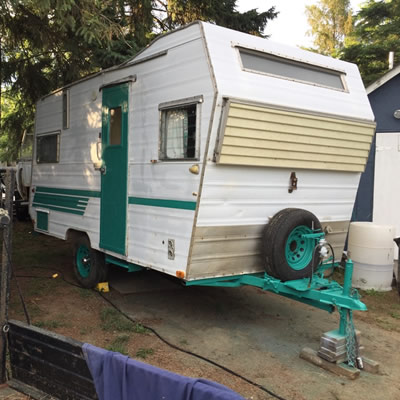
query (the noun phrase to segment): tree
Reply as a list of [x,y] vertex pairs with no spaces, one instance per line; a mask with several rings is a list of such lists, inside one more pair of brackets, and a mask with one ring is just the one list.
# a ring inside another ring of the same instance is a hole
[[308,22],[311,28],[307,33],[314,37],[314,44],[317,52],[327,55],[336,56],[343,46],[345,37],[352,31],[352,11],[350,7],[350,0],[320,0],[316,5],[306,6],[306,13]]
[[265,37],[264,30],[268,21],[276,18],[279,13],[275,11],[275,7],[271,7],[268,11],[258,13],[257,9],[253,9],[243,13],[238,12],[236,9],[237,0],[155,0],[155,11],[160,13],[161,17],[156,19],[160,31],[166,31],[187,24],[196,20],[201,20],[211,22],[221,26],[263,37]]
[[[24,129],[32,129],[35,103],[40,97],[85,75],[117,63],[133,55],[138,49],[146,44],[142,28],[145,24],[140,25],[135,16],[143,9],[135,6],[139,3],[152,5],[150,0],[130,0],[131,9],[135,8],[135,12],[127,13],[125,7],[128,1],[108,0],[103,1],[83,0],[33,0],[21,1],[5,0],[0,3],[0,22],[1,44],[0,73],[1,88],[8,93],[3,105],[11,100],[10,112],[1,116],[1,134],[4,139],[0,142],[7,147],[2,149],[2,159],[16,160],[18,147]],[[146,30],[151,30],[152,20],[150,15],[150,26],[146,26]],[[128,29],[139,25],[140,29]]]
[[158,34],[199,19],[264,37],[263,32],[268,20],[277,17],[274,8],[262,13],[253,10],[243,13],[236,11],[236,0],[19,0],[1,0],[0,7],[0,88],[7,93],[0,105],[8,108],[7,113],[0,114],[0,159],[15,160],[23,131],[33,129],[34,105],[38,99],[54,90],[93,72],[118,64],[130,58],[143,48]]
[[388,56],[390,51],[394,51],[394,57],[395,63],[400,62],[400,1],[377,1],[369,0],[361,9],[356,16],[355,21],[355,27],[353,32],[346,40],[346,44],[340,53],[340,58],[357,64],[360,70],[365,85],[370,84],[388,71]]

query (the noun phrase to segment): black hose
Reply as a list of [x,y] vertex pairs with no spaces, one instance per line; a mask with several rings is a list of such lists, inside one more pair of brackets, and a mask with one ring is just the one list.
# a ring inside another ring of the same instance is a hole
[[[150,331],[163,342],[170,347],[176,350],[197,358],[208,363],[217,367],[228,373],[241,379],[247,383],[265,392],[274,398],[281,400],[286,400],[286,399],[278,395],[261,385],[220,364],[216,362],[198,354],[192,352],[179,347],[171,343],[161,336],[154,328],[143,325],[142,326]],[[110,300],[105,297],[102,292],[98,292],[101,297],[126,318],[132,322],[136,324],[136,321],[118,307]]]
[[[145,325],[141,325],[146,329],[152,332],[157,338],[170,347],[176,350],[189,355],[195,357],[212,365],[240,379],[266,393],[270,396],[276,399],[281,400],[287,400],[261,385],[220,364],[212,360],[200,355],[184,349],[171,343],[160,335],[154,328]],[[124,312],[109,299],[101,292],[92,290],[99,294],[102,298],[127,319],[134,323],[138,323]],[[45,270],[57,271],[60,275],[61,279],[68,284],[79,288],[83,288],[82,287],[67,280],[63,277],[63,273],[57,269],[37,266],[33,266],[30,268],[47,269]],[[18,275],[18,277],[25,278],[50,279],[55,279],[52,277],[28,275]]]

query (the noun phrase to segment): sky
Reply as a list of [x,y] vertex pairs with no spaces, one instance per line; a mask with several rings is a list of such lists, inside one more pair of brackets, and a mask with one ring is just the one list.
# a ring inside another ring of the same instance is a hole
[[[270,40],[283,43],[294,46],[299,46],[312,47],[313,42],[312,37],[306,35],[306,31],[310,29],[304,12],[307,5],[317,4],[317,0],[238,0],[237,3],[239,11],[243,12],[252,9],[257,8],[259,12],[266,11],[271,7],[275,5],[276,11],[280,12],[277,18],[268,22],[265,33],[270,35]],[[361,0],[351,0],[352,9],[356,11]]]

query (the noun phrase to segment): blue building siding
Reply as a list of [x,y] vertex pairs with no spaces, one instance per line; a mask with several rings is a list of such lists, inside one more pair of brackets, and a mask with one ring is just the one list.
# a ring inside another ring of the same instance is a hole
[[[394,118],[393,114],[396,109],[400,109],[400,74],[399,74],[372,92],[368,95],[371,106],[374,113],[377,124],[376,132],[400,132],[400,120]],[[376,138],[374,137],[365,171],[361,176],[360,182],[353,211],[352,221],[372,221],[373,213],[374,180],[375,164],[375,146]]]
[[369,94],[369,99],[377,124],[377,132],[400,132],[400,120],[394,118],[393,114],[396,109],[400,109],[400,74],[386,83]]

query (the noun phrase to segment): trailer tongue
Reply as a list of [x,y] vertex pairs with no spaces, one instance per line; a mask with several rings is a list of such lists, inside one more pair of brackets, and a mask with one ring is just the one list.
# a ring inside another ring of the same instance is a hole
[[[353,263],[350,259],[346,259],[344,270],[344,281],[342,286],[335,280],[323,277],[326,270],[340,267],[340,263],[335,263],[332,258],[325,261],[321,261],[315,271],[310,277],[296,280],[284,281],[264,273],[247,274],[236,276],[218,277],[185,282],[187,286],[233,287],[248,286],[253,286],[306,304],[332,313],[337,309],[340,315],[339,329],[325,333],[321,339],[320,356],[330,361],[347,360],[349,366],[354,367],[359,366],[362,362],[358,354],[359,348],[353,321],[352,311],[366,311],[367,307],[360,299],[358,291],[352,287]],[[307,240],[319,240],[315,246],[313,253],[326,243],[322,232],[320,233],[305,234],[301,236]],[[333,342],[332,348],[325,351],[323,346],[326,341]],[[319,254],[325,253],[319,249]]]

